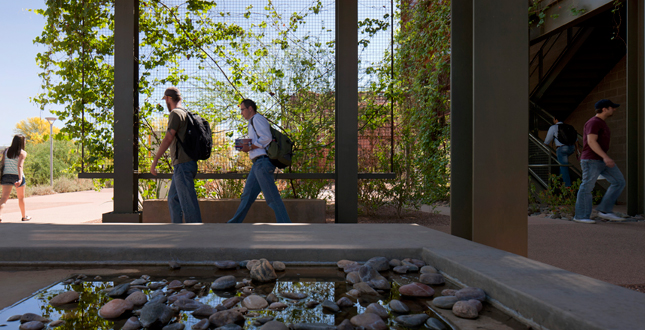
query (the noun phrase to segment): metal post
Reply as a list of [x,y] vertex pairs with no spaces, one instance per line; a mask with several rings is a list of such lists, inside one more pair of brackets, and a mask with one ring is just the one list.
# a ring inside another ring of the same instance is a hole
[[50,142],[50,186],[54,187],[53,186],[53,124],[57,118],[58,117],[46,117],[46,118],[50,124],[50,134],[49,138]]
[[115,29],[114,34],[115,48],[114,111],[114,212],[103,214],[103,222],[140,222],[140,213],[138,213],[138,195],[136,170],[138,166],[137,156],[137,133],[138,129],[136,120],[138,105],[138,24],[139,0],[115,0]]
[[451,110],[450,120],[451,124],[451,201],[450,205],[451,209],[450,233],[461,238],[472,239],[473,200],[472,195],[472,158],[473,136],[472,132],[473,108],[473,80],[472,63],[473,49],[472,12],[473,0],[452,0],[451,5],[452,18],[451,25]]
[[335,123],[336,127],[335,140],[335,170],[336,174],[335,187],[335,223],[356,223],[358,215],[357,207],[358,203],[358,158],[357,154],[358,146],[358,11],[357,0],[336,1],[336,99],[335,103],[336,113]]
[[473,241],[520,255],[526,256],[528,247],[528,228],[527,223],[528,189],[527,175],[528,161],[528,145],[526,141],[528,128],[528,71],[528,14],[528,2],[513,0],[473,1],[473,139]]
[[645,6],[641,0],[628,0],[626,9],[627,17],[627,91],[626,122],[627,134],[626,143],[627,162],[626,175],[627,211],[629,215],[644,214],[645,194],[645,175],[644,171],[645,161],[644,149],[645,145],[644,136],[645,108],[645,26],[643,22],[645,15]]

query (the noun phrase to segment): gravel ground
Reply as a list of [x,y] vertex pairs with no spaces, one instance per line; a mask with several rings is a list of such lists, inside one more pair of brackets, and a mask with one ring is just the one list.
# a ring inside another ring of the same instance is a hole
[[[372,214],[359,214],[358,219],[358,223],[413,223],[447,233],[449,233],[450,220],[450,216],[419,211],[417,210],[405,210],[401,216],[398,216],[394,207],[388,206],[380,208]],[[335,218],[333,205],[331,206],[328,205],[326,216],[327,223],[334,223]]]

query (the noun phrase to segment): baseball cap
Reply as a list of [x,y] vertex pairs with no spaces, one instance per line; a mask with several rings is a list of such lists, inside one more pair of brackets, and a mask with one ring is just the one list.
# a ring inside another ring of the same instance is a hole
[[602,99],[595,103],[595,109],[599,110],[605,108],[609,107],[616,108],[620,106],[620,104],[616,104],[611,101],[608,99]]
[[177,98],[180,100],[182,99],[181,94],[178,88],[173,86],[172,87],[168,87],[165,91],[164,94],[165,95],[161,98],[164,99],[168,96],[175,98]]

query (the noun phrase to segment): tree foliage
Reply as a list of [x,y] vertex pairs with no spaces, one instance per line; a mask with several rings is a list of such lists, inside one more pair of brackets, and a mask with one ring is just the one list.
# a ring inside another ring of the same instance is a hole
[[[30,117],[17,123],[13,133],[17,134],[21,134],[25,136],[29,144],[38,144],[43,142],[47,140],[49,136],[50,132],[50,125],[48,121],[39,117]],[[53,127],[53,133],[58,135],[60,129],[56,127]]]

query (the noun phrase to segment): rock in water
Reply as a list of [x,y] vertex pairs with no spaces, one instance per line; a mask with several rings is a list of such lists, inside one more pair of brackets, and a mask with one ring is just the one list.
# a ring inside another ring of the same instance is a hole
[[162,330],[183,330],[185,327],[186,326],[182,323],[174,323],[163,327]]
[[186,311],[190,311],[199,309],[202,305],[201,303],[192,299],[183,298],[176,300],[173,304],[173,306],[180,310]]
[[208,317],[218,311],[216,309],[209,305],[204,304],[201,306],[191,314],[195,317]]
[[354,316],[350,320],[351,324],[357,327],[362,327],[366,330],[384,330],[388,329],[388,327],[381,317],[375,314],[371,313],[365,313]]
[[390,290],[390,284],[388,280],[384,277],[380,275],[376,269],[372,267],[368,264],[366,264],[359,269],[359,275],[362,281],[366,283],[371,287],[375,289],[384,290]]
[[428,265],[421,267],[420,272],[422,274],[434,273],[438,273],[437,269],[432,266]]
[[389,306],[391,310],[397,313],[402,314],[406,314],[410,312],[410,308],[404,303],[398,300],[394,299],[390,301]]
[[431,330],[448,330],[448,329],[439,319],[435,318],[429,318],[426,322],[426,326]]
[[10,317],[6,320],[9,322],[17,321],[20,320],[22,315],[14,315]]
[[210,316],[209,320],[212,325],[217,328],[230,324],[236,323],[240,324],[244,322],[244,317],[241,313],[234,310],[225,310],[223,311],[217,312]]
[[223,301],[222,302],[221,304],[227,309],[229,309],[238,304],[238,303],[243,300],[240,297],[236,296],[227,299]]
[[45,324],[41,323],[43,322],[35,321],[32,321],[21,324],[19,327],[20,330],[40,330],[44,328],[45,328]]
[[288,328],[284,323],[277,321],[268,321],[270,322],[266,322],[260,329],[261,330],[288,330]]
[[144,328],[149,328],[154,324],[158,324],[162,326],[166,324],[171,320],[173,316],[173,312],[171,308],[164,304],[160,303],[149,303],[144,306],[141,310],[140,321]]
[[343,269],[349,265],[353,265],[358,264],[356,261],[346,260],[345,259],[337,262],[337,264],[338,268]]
[[210,287],[214,290],[226,290],[235,287],[236,283],[237,283],[235,277],[232,275],[228,275],[219,278],[214,281]]
[[375,314],[379,316],[383,319],[387,319],[388,317],[388,313],[386,309],[384,307],[377,303],[372,303],[365,308],[365,313],[371,313]]
[[122,330],[136,330],[141,328],[142,327],[137,317],[133,317],[129,318],[121,329]]
[[267,301],[263,298],[258,295],[253,294],[243,299],[243,306],[250,310],[261,310],[268,306],[269,305]]
[[129,289],[130,285],[129,283],[124,283],[113,288],[108,294],[108,296],[113,297],[119,297],[127,293],[128,289]]
[[227,270],[236,269],[238,265],[238,263],[234,261],[228,260],[224,261],[215,261],[215,265],[218,269]]
[[432,273],[428,273],[424,274],[421,274],[419,280],[422,283],[428,285],[443,285],[445,282],[444,276],[440,274]]
[[251,270],[250,273],[252,280],[259,282],[270,282],[276,280],[277,278],[275,271],[269,262],[265,259],[260,259],[259,263],[255,264]]
[[292,324],[288,327],[292,330],[336,330],[336,327],[334,326],[322,323],[294,323],[296,324]]
[[345,319],[337,326],[337,330],[354,330],[354,328],[349,319]]
[[288,292],[282,292],[281,295],[286,298],[291,299],[298,300],[302,299],[307,298],[308,295],[306,293]]
[[74,291],[69,291],[57,295],[51,299],[49,303],[54,306],[59,305],[66,304],[78,301],[80,297],[79,293],[78,293]]
[[400,294],[404,296],[423,297],[432,297],[434,294],[434,289],[424,284],[423,283],[413,283],[401,286],[399,289]]
[[332,301],[328,300],[325,300],[321,305],[323,310],[335,313],[339,311],[340,311],[340,309],[338,305]]
[[345,297],[341,297],[336,303],[339,307],[350,307],[354,305],[354,304],[349,298]]
[[113,299],[103,306],[101,308],[99,311],[99,316],[106,319],[111,319],[116,318],[120,316],[127,311],[133,309],[134,305],[132,302],[121,299]]
[[286,267],[286,265],[282,262],[278,261],[274,261],[272,264],[273,267],[275,271],[282,272],[280,271],[285,271]]
[[353,285],[354,284],[361,282],[361,280],[360,276],[358,272],[351,272],[347,274],[346,279],[347,282]]
[[203,319],[198,322],[191,327],[192,330],[206,330],[209,328],[210,324],[209,320],[207,319]]
[[427,314],[423,313],[419,314],[407,315],[403,315],[399,316],[394,320],[397,322],[401,324],[406,327],[411,327],[409,328],[417,327],[421,325],[426,322],[426,321],[429,317]]
[[125,300],[132,302],[135,306],[137,306],[144,305],[147,301],[147,296],[142,292],[138,291],[129,295]]
[[65,321],[63,320],[57,320],[55,321],[50,323],[49,326],[50,328],[54,328],[65,324]]
[[378,295],[378,293],[371,287],[370,287],[367,283],[361,282],[353,285],[353,289],[355,289],[359,291],[360,293],[360,295]]

